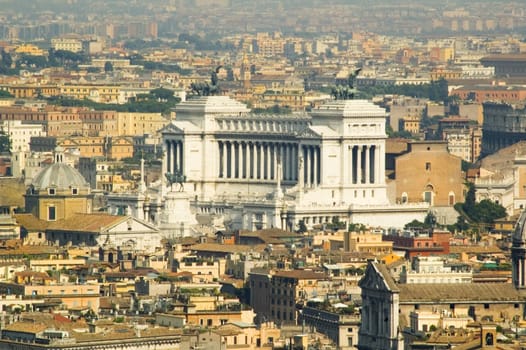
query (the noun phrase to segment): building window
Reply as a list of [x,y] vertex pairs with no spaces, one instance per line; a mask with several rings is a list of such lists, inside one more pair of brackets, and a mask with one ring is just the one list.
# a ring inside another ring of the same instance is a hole
[[56,193],[56,192],[55,188],[49,188],[48,190],[48,194],[51,195],[55,195]]
[[48,208],[48,219],[49,221],[53,221],[56,220],[56,208],[53,206],[49,207]]
[[78,195],[78,189],[76,188],[72,188],[72,195]]
[[430,162],[426,162],[425,167],[426,170],[429,171],[431,170],[431,164]]
[[432,204],[432,192],[428,191],[427,191],[425,192],[424,193],[424,201],[428,203]]

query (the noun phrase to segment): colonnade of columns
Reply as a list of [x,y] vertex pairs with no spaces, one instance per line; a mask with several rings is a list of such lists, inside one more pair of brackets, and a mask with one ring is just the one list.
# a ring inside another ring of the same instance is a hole
[[381,183],[381,177],[383,176],[385,165],[385,160],[380,154],[380,146],[376,145],[358,145],[354,146],[349,146],[345,155],[349,159],[346,163],[349,167],[347,172],[349,175],[347,178],[350,184],[368,184]]
[[292,143],[272,142],[256,142],[234,141],[218,141],[219,153],[219,169],[218,178],[241,179],[253,179],[276,180],[278,177],[278,158],[282,166],[281,177],[281,181],[296,181],[298,178],[298,145]]
[[177,171],[184,175],[184,164],[183,159],[184,161],[183,150],[183,142],[174,140],[166,140],[167,167],[166,171],[173,174]]
[[[253,179],[276,180],[278,175],[278,159],[281,159],[282,170],[281,181],[295,181],[302,180],[305,187],[315,187],[321,183],[321,148],[317,145],[299,145],[291,143],[269,142],[223,141],[219,141],[219,169],[218,174],[219,178],[238,179]],[[381,183],[381,178],[384,174],[385,160],[381,157],[379,145],[356,145],[349,147],[345,155],[347,161],[342,163],[348,165],[346,178],[349,184],[370,184]]]
[[321,151],[319,146],[307,145],[302,145],[302,158],[304,162],[302,172],[303,170],[303,175],[304,185],[307,187],[311,187],[319,185],[321,182]]
[[519,288],[524,288],[526,285],[526,260],[521,256],[517,257],[514,257],[512,260],[513,266],[513,270],[515,282],[515,286]]
[[[249,179],[278,180],[278,159],[281,164],[281,181],[302,181],[305,187],[316,187],[321,183],[322,169],[321,149],[319,145],[299,145],[295,143],[281,142],[251,141],[218,141],[219,162],[218,177],[225,179]],[[385,160],[381,155],[380,145],[366,145],[349,145],[343,155],[347,159],[342,160],[342,165],[347,164],[348,169],[343,169],[345,174],[343,180],[348,184],[376,184],[381,182],[385,170]],[[166,171],[172,173],[178,171],[184,174],[184,167],[183,142],[175,140],[166,140],[165,144],[167,153],[166,166]]]

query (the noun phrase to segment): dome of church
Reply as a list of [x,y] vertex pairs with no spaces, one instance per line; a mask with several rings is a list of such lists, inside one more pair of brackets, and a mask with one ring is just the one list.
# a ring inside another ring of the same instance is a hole
[[37,190],[53,187],[59,190],[73,188],[89,188],[89,185],[79,171],[78,171],[69,165],[64,163],[55,163],[40,171],[34,179],[32,183],[33,187]]

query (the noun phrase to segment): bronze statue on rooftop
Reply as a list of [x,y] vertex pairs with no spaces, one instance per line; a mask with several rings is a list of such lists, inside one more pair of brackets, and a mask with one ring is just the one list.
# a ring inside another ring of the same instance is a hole
[[220,91],[218,83],[219,82],[218,75],[219,71],[224,66],[220,65],[211,73],[210,82],[201,82],[191,83],[190,87],[192,92],[193,93],[199,96],[210,96],[219,94]]
[[353,73],[348,76],[347,82],[347,86],[343,85],[336,85],[331,88],[331,94],[335,100],[342,100],[353,99],[358,90],[354,87],[357,76],[361,70],[361,68],[357,68]]

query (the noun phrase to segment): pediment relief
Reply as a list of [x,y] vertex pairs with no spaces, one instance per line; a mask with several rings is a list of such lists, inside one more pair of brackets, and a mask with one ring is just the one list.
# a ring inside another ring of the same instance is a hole
[[183,130],[179,128],[173,123],[170,123],[168,124],[159,131],[162,133],[170,133],[183,134],[184,132]]

